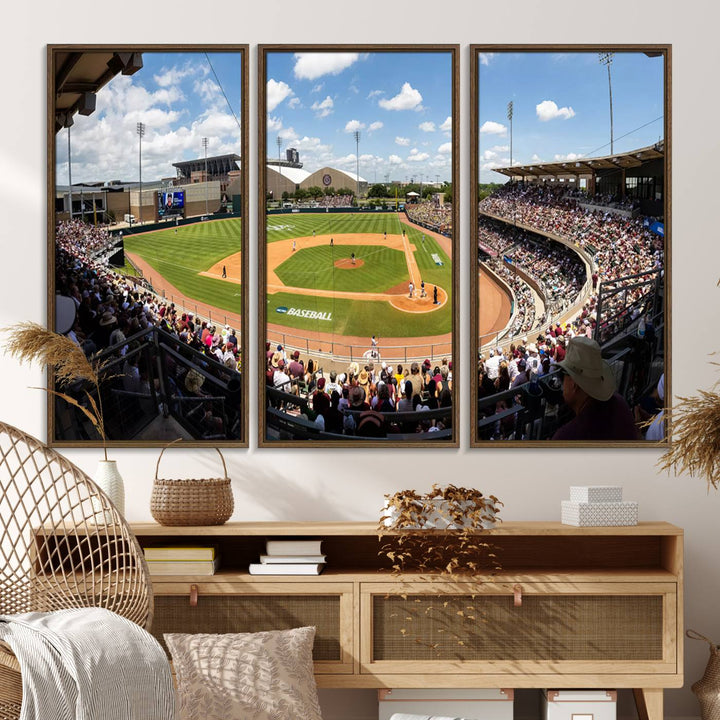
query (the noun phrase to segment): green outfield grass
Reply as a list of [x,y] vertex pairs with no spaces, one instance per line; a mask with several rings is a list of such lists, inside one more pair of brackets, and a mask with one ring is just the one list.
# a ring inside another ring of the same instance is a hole
[[375,233],[382,234],[385,230],[389,233],[401,234],[402,226],[395,212],[386,213],[310,213],[306,214],[302,213],[273,215],[267,215],[267,242],[271,242],[296,237],[312,236],[314,230],[317,235],[359,233]]
[[[337,299],[313,297],[311,288],[342,291],[382,292],[409,281],[406,262],[402,252],[376,246],[353,246],[339,245],[300,249],[275,270],[285,285],[310,289],[307,295],[284,293],[268,295],[267,322],[303,330],[312,330],[343,335],[377,335],[389,337],[420,337],[446,333],[452,331],[452,273],[451,260],[426,230],[401,224],[396,213],[359,214],[314,213],[310,214],[284,214],[267,216],[267,242],[312,236],[314,230],[317,235],[339,236],[352,233],[401,234],[404,228],[410,242],[415,245],[415,258],[430,295],[433,285],[440,285],[449,293],[449,301],[442,309],[428,313],[408,313],[397,310],[387,302]],[[334,260],[349,256],[352,251],[366,262],[363,267],[347,270],[334,268]],[[331,314],[331,321],[275,312],[278,307],[293,308]],[[433,258],[434,253],[444,265],[438,266]]]
[[[288,259],[276,268],[276,273],[286,286],[339,291],[370,292],[384,292],[402,282],[408,283],[409,278],[404,253],[399,251],[377,246],[350,245],[332,246],[326,245],[297,250]],[[344,258],[349,258],[354,251],[357,261],[364,262],[361,267],[341,268],[335,267],[335,262]]]
[[230,218],[222,220],[204,222],[179,227],[176,234],[174,227],[147,233],[126,236],[124,242],[126,250],[138,254],[169,282],[190,298],[230,312],[241,313],[241,285],[199,275],[221,260],[241,250],[241,218]]
[[[452,316],[450,302],[435,312],[420,314],[405,313],[394,308],[386,302],[380,301],[349,300],[299,295],[287,293],[268,294],[267,303],[267,322],[303,330],[311,330],[335,334],[339,336],[348,335],[390,337],[420,337],[447,333],[451,330]],[[301,317],[276,312],[278,307],[312,311],[329,314],[330,320]]]

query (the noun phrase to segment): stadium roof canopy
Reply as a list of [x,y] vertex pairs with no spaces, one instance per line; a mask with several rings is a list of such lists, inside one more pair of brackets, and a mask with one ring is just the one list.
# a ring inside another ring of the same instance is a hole
[[240,170],[239,161],[242,159],[237,154],[226,154],[207,158],[201,158],[173,163],[173,165],[177,170],[179,176],[190,178],[192,172],[203,172],[207,166],[208,175],[226,175],[228,172]]
[[494,168],[495,172],[503,174],[509,177],[532,177],[587,176],[596,174],[603,171],[636,168],[649,161],[664,157],[664,141],[660,141],[654,145],[624,153],[592,158],[580,158],[574,160],[550,163],[537,163],[530,165],[514,165],[510,167]]
[[297,185],[301,184],[310,174],[309,172],[303,169],[283,166],[272,165],[268,164],[268,169],[278,173],[292,182]]
[[109,50],[80,52],[59,50],[53,50],[54,94],[55,132],[72,125],[74,114],[90,115],[95,109],[95,94],[117,74],[132,75],[143,66],[142,52],[114,52]]

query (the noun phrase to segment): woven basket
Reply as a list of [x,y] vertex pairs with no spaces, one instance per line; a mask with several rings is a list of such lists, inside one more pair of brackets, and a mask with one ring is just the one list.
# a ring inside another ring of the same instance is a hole
[[702,720],[720,720],[720,646],[716,645],[707,638],[693,630],[688,630],[686,634],[689,638],[702,640],[708,643],[710,650],[710,656],[703,677],[692,685],[692,691],[697,697],[700,704]]
[[223,455],[217,447],[216,449],[222,461],[224,477],[203,479],[158,479],[159,466],[163,453],[177,440],[164,447],[157,461],[156,472],[151,498],[150,510],[153,517],[161,526],[190,526],[221,525],[231,517],[234,507],[231,485]]

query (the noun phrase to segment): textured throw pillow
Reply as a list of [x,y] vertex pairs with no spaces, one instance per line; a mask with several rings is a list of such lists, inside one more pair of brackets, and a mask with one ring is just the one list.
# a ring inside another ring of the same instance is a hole
[[322,720],[313,672],[312,651],[315,633],[314,626],[288,630],[230,634],[164,634],[165,639],[172,655],[177,680],[181,720]]

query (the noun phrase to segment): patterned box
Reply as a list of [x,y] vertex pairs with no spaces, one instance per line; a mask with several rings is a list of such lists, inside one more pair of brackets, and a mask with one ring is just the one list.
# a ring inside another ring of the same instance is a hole
[[603,503],[595,502],[584,502],[562,501],[561,523],[576,526],[625,526],[638,525],[638,503],[630,501]]
[[570,486],[570,500],[574,502],[622,502],[622,486]]
[[617,690],[548,690],[543,691],[542,704],[544,709],[540,716],[544,720],[617,720]]

